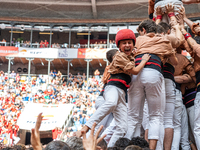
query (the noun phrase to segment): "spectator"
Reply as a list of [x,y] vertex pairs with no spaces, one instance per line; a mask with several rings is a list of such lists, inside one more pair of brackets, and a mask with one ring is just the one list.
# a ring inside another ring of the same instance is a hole
[[57,48],[56,44],[54,44],[56,43],[52,44],[52,48]]
[[100,73],[98,69],[96,69],[94,73],[95,77],[97,80],[98,81],[99,81],[99,77]]
[[47,48],[49,47],[49,44],[46,39],[44,42],[44,47]]
[[40,43],[40,48],[44,48],[44,46],[45,48],[44,43],[42,39]]
[[6,42],[5,38],[4,40],[3,38],[2,42]]
[[10,75],[12,79],[15,79],[16,77],[16,73],[14,71],[14,69]]
[[53,74],[53,78],[55,78],[57,73],[57,72],[54,68]]
[[75,137],[69,137],[71,138],[67,139],[66,143],[68,144],[71,149],[76,150],[84,150],[83,146],[82,139],[74,136]]
[[56,76],[59,80],[60,82],[62,75],[62,74],[59,70],[57,74],[56,75]]
[[57,42],[56,47],[56,48],[60,48],[60,46]]

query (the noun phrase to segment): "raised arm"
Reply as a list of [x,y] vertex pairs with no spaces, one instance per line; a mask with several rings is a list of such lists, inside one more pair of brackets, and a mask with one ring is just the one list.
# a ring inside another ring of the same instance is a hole
[[189,4],[196,3],[200,3],[200,0],[182,0],[183,4]]
[[149,19],[153,19],[154,7],[155,0],[148,0],[148,9]]
[[182,31],[182,33],[187,41],[189,45],[192,49],[193,54],[194,53],[196,53],[197,56],[200,57],[200,45],[198,44],[197,43],[191,36],[188,32],[187,34],[187,31],[184,29],[180,30]]
[[162,14],[163,16],[161,8],[159,5],[156,9],[156,17],[157,15],[156,20],[156,24],[159,24],[160,23],[162,19]]
[[170,22],[173,22],[174,25],[178,23],[177,22],[174,12],[174,6],[172,4],[168,4],[165,6],[169,19],[170,17]]
[[146,63],[150,58],[151,56],[148,54],[144,54],[140,63],[137,67],[134,67],[131,69],[127,71],[130,72],[132,74],[137,75],[144,67]]
[[183,15],[183,19],[185,23],[189,26],[193,33],[193,34],[198,35],[200,35],[200,28],[199,23],[195,23],[191,21],[191,20],[187,18],[185,13],[185,9],[182,5],[180,9],[179,7],[179,13]]
[[41,125],[42,120],[43,116],[42,118],[42,113],[40,113],[37,118],[37,119],[36,123],[35,128],[34,127],[31,131],[31,145],[33,146],[34,150],[42,150],[41,144],[40,141],[40,136],[39,129]]

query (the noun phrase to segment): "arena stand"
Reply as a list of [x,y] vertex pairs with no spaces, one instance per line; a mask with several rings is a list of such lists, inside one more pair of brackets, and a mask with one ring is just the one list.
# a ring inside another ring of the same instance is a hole
[[[2,142],[6,145],[16,144],[20,140],[19,137],[20,135],[21,140],[25,140],[20,143],[28,144],[23,137],[25,133],[22,129],[29,130],[34,127],[35,120],[37,115],[40,111],[44,112],[44,117],[46,113],[46,118],[44,118],[44,125],[41,129],[41,131],[49,131],[50,130],[52,131],[50,137],[49,135],[45,138],[61,139],[65,140],[69,137],[72,136],[72,132],[76,131],[82,127],[89,118],[95,111],[94,106],[96,98],[100,92],[102,87],[101,78],[96,79],[96,77],[90,78],[86,81],[84,76],[80,75],[70,75],[68,80],[59,80],[56,76],[55,80],[51,75],[50,79],[50,83],[45,82],[49,80],[45,80],[42,83],[39,75],[36,80],[40,82],[29,82],[22,76],[14,76],[13,78],[11,73],[9,78],[9,80],[2,70],[1,73],[0,78],[1,118],[1,131],[0,135]],[[55,122],[59,122],[59,117],[62,123],[59,126],[58,124],[52,125],[52,121]],[[65,110],[69,111],[62,112],[56,111],[56,109]],[[68,133],[61,137],[62,132]],[[57,80],[59,82],[52,82]],[[56,114],[51,112],[58,112]],[[34,80],[34,76],[33,78],[30,80]],[[45,132],[44,133],[44,138],[45,136]],[[62,115],[62,117],[58,116]],[[53,119],[50,117],[54,117]]]
[[[94,104],[95,106],[95,100],[99,94],[102,88],[101,78],[98,75],[94,76],[95,69],[99,69],[101,76],[108,63],[105,56],[107,48],[102,49],[62,48],[33,48],[9,46],[0,46],[1,54],[2,67],[0,79],[1,91],[1,109],[3,118],[1,122],[1,137],[3,145],[10,145],[18,143],[30,144],[30,129],[34,127],[37,114],[41,111],[44,112],[44,121],[43,128],[41,125],[41,139],[45,139],[49,138],[54,140],[59,139],[65,140],[72,136],[72,132],[79,130],[86,122],[95,111]],[[70,110],[64,113],[53,113],[51,112],[60,112],[55,109],[61,110]],[[62,114],[65,116],[63,118],[58,116]]]

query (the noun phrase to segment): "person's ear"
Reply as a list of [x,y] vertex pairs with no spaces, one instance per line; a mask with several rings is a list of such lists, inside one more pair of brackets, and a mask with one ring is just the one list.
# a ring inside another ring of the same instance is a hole
[[147,29],[143,28],[143,33],[146,34],[146,30]]
[[170,34],[171,32],[170,28],[167,32],[167,34]]

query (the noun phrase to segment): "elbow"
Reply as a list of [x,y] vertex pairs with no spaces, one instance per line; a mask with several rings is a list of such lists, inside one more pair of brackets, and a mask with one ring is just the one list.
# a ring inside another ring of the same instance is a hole
[[135,72],[131,74],[136,75],[140,72]]
[[139,73],[139,70],[133,70],[132,69],[131,74],[136,75]]
[[178,79],[180,80],[176,80],[174,81],[180,84],[184,83],[184,80],[182,79]]
[[178,65],[178,61],[177,60],[173,62],[173,64],[174,66]]
[[134,71],[134,75],[137,75],[141,70],[142,69],[136,68]]

